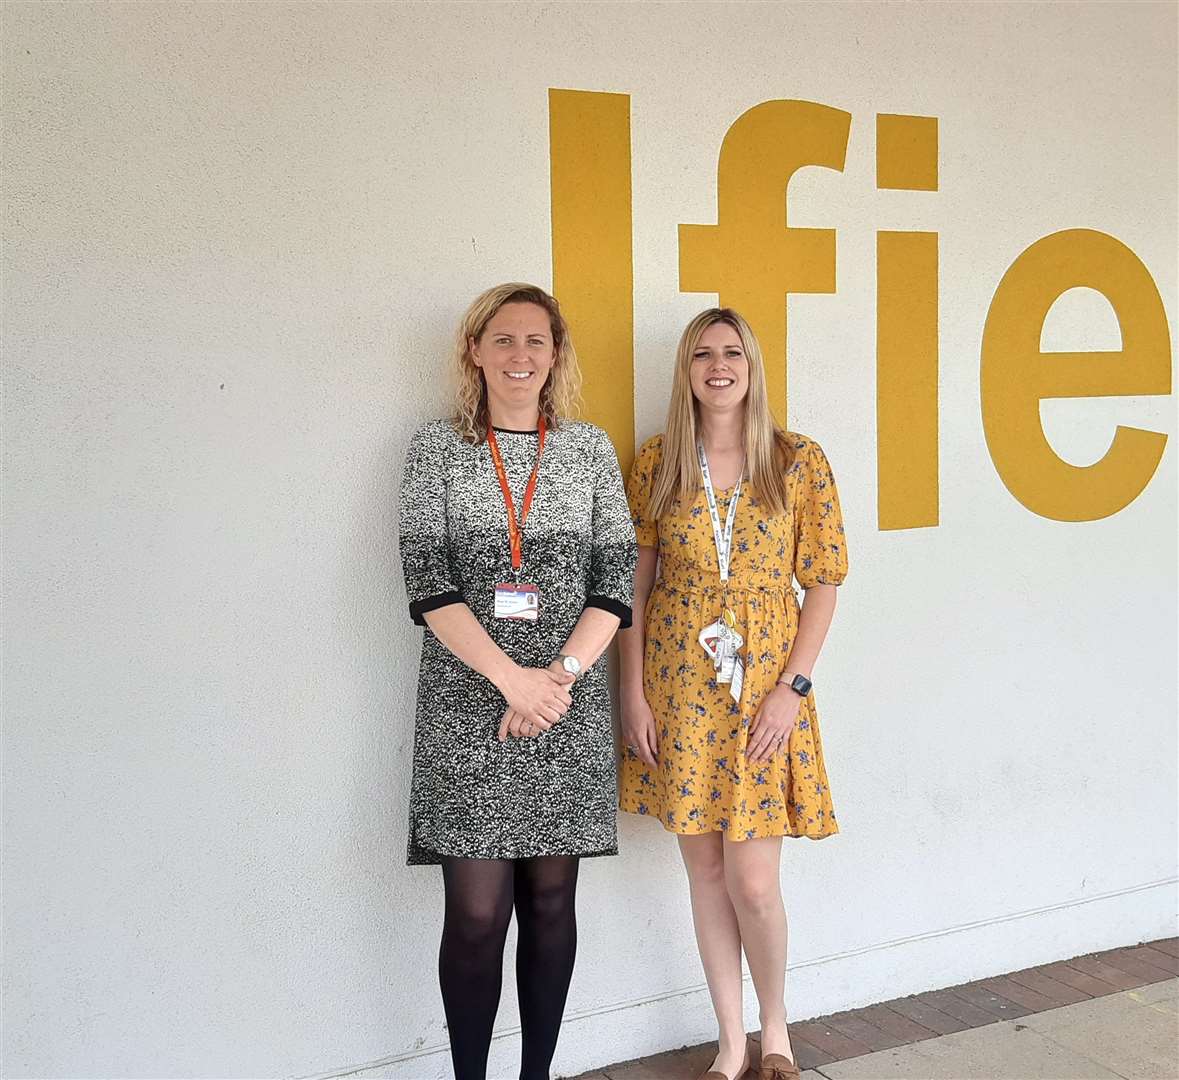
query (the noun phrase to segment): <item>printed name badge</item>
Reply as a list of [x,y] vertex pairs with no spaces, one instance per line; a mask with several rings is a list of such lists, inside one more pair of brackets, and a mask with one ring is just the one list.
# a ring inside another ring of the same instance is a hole
[[498,619],[518,619],[534,621],[538,619],[539,593],[537,585],[508,582],[497,584],[495,588],[494,605],[494,617]]

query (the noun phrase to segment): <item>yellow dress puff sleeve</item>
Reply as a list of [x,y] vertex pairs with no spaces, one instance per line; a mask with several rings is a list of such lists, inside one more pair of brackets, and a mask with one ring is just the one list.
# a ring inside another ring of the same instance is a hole
[[833,474],[825,454],[817,443],[808,440],[805,446],[799,449],[795,464],[797,487],[796,491],[794,573],[801,587],[806,589],[822,584],[839,586],[848,574],[848,558],[839,499]]
[[642,445],[631,468],[627,485],[627,494],[638,545],[655,548],[659,545],[659,524],[649,516],[648,509],[656,475],[662,459],[662,435],[656,435]]

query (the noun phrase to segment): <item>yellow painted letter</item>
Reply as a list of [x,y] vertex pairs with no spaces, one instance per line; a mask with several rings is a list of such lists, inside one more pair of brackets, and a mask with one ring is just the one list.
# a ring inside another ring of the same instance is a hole
[[583,397],[586,418],[603,427],[612,439],[625,474],[634,456],[633,293],[630,122],[629,95],[549,89],[553,289],[570,326],[584,378]]
[[937,233],[882,231],[877,234],[877,416],[878,528],[886,531],[939,525],[938,420],[938,241]]
[[876,135],[876,182],[879,189],[926,191],[937,191],[939,184],[938,137],[938,118],[933,117],[898,114],[877,114]]
[[[939,521],[938,420],[938,238],[937,233],[882,231],[877,234],[877,419],[878,527],[883,530],[936,526]],[[876,115],[876,182],[879,189],[938,191],[938,118],[897,114]]]
[[[1096,520],[1119,512],[1142,492],[1158,466],[1167,435],[1118,425],[1106,456],[1089,467],[1077,467],[1061,460],[1048,443],[1040,423],[1039,402],[1045,398],[1170,394],[1170,342],[1165,312],[1152,277],[1134,253],[1114,237],[1093,230],[1075,229],[1049,234],[1026,249],[1007,270],[994,295],[984,328],[981,367],[981,399],[984,428],[990,455],[1005,485],[1024,506],[1041,516],[1064,521]],[[1108,298],[1117,316],[1123,341],[1121,351],[1040,352],[1040,338],[1044,319],[1057,297],[1074,286],[1096,289]]]
[[793,174],[803,166],[816,165],[843,170],[851,118],[849,113],[815,103],[796,100],[775,100],[762,103],[743,113],[728,130],[718,158],[717,225],[679,225],[680,260],[680,289],[687,292],[717,292],[722,306],[733,306],[748,319],[758,336],[765,360],[770,402],[778,421],[786,426],[787,354],[786,294],[792,292],[835,292],[835,230],[790,228],[787,223],[786,189]]

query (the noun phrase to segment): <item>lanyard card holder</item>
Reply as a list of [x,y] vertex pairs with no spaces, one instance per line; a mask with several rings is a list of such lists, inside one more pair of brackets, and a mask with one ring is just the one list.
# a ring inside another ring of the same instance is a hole
[[[518,579],[522,564],[522,546],[523,528],[529,514],[539,475],[540,465],[546,438],[546,425],[543,416],[538,419],[538,441],[537,454],[525,492],[520,516],[517,518],[506,471],[493,428],[489,428],[487,434],[488,449],[494,465],[504,501],[507,518],[512,567]],[[539,591],[536,585],[517,582],[503,582],[496,584],[494,592],[494,618],[535,621],[539,618]]]
[[494,610],[494,617],[498,619],[511,619],[537,621],[539,614],[539,591],[536,585],[507,582],[495,585]]
[[[720,618],[703,629],[698,640],[715,665],[717,683],[729,685],[730,694],[734,701],[739,701],[743,685],[744,667],[739,651],[745,640],[737,631],[735,616],[725,600]],[[701,441],[697,446],[700,466],[715,542],[719,575],[722,586],[728,581],[732,543],[737,507],[741,496],[742,480],[738,479],[728,506],[725,521],[721,522],[704,446]]]

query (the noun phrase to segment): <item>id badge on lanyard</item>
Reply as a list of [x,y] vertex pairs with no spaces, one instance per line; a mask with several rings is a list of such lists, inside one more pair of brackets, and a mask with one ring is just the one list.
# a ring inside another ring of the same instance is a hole
[[739,701],[743,685],[744,667],[739,651],[745,640],[736,628],[736,615],[728,602],[726,586],[728,581],[733,533],[742,484],[739,478],[728,506],[723,526],[702,441],[697,447],[704,488],[708,505],[716,548],[719,574],[722,585],[722,610],[718,619],[701,630],[698,640],[714,664],[717,682],[729,685],[733,701]]
[[496,583],[494,591],[494,618],[535,621],[539,618],[540,596],[538,587],[534,584],[521,582],[523,529],[532,505],[546,436],[546,425],[543,416],[538,420],[538,444],[536,460],[525,490],[520,516],[518,521],[506,472],[493,428],[488,427],[487,436],[488,447],[495,467],[506,509],[512,566],[515,576],[515,581]]
[[494,617],[498,619],[512,619],[534,621],[539,617],[539,591],[536,585],[511,582],[499,583],[495,586],[494,607]]

